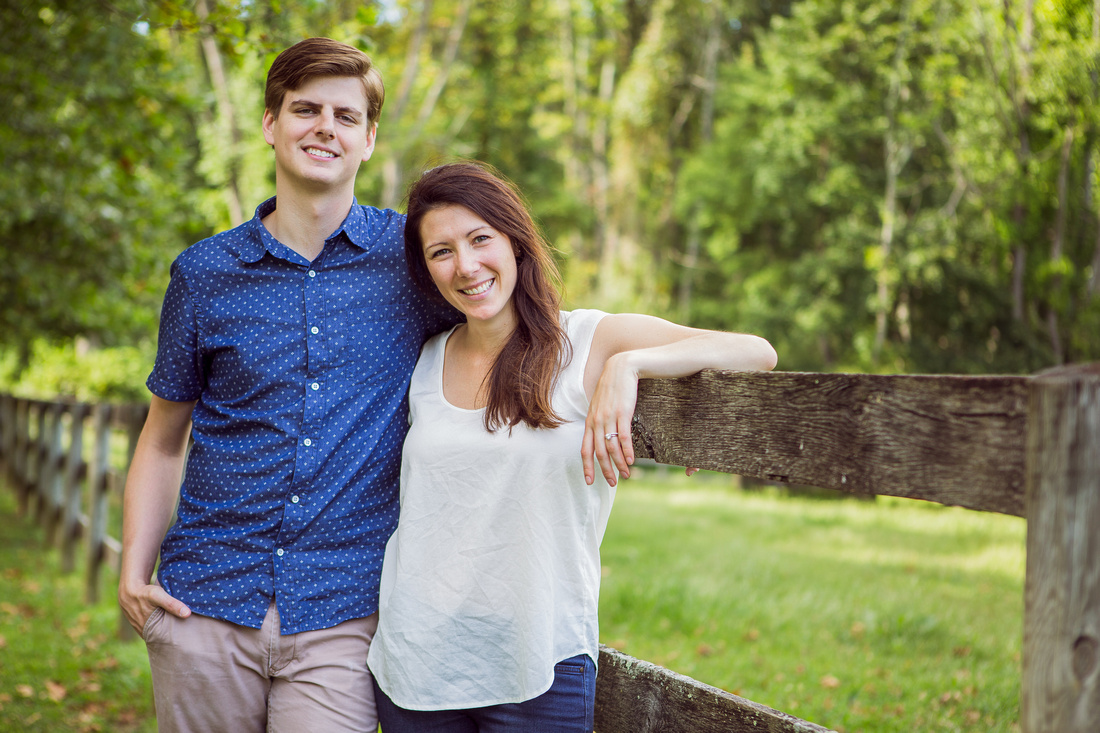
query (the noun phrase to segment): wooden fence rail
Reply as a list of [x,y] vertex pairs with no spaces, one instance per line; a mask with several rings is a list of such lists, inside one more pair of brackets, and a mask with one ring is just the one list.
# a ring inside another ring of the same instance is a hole
[[[1028,523],[1020,724],[1023,733],[1094,733],[1100,730],[1100,363],[1043,372],[1032,377],[884,376],[847,374],[706,372],[680,380],[643,380],[632,432],[637,457],[783,482],[812,485],[854,493],[891,495],[1025,517]],[[121,489],[124,474],[109,467],[110,433],[124,430],[130,455],[144,416],[144,407],[46,403],[0,397],[0,457],[25,511],[31,509],[71,558],[73,539],[85,535],[89,545],[89,594],[93,593],[98,565],[117,562],[118,543],[105,532],[106,496]],[[603,647],[597,684],[596,730],[602,733],[694,732],[699,733],[813,733],[825,728]],[[94,415],[92,460],[83,459],[87,415]],[[88,492],[91,510],[82,510],[81,486]]]
[[[88,603],[98,601],[100,572],[104,565],[117,569],[121,550],[120,540],[110,534],[108,517],[111,498],[121,496],[126,470],[147,412],[145,405],[93,405],[77,402],[56,402],[22,399],[0,394],[0,468],[16,492],[21,513],[32,516],[44,526],[49,541],[60,548],[62,569],[69,573],[75,569],[78,542],[85,542],[85,595]],[[112,445],[115,433],[121,433],[122,446]]]

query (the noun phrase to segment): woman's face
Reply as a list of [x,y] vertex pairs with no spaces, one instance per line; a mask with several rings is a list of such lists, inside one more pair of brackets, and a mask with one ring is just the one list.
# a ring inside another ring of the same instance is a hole
[[420,233],[425,261],[432,280],[446,300],[465,315],[469,323],[480,322],[490,323],[503,322],[511,326],[513,314],[511,299],[516,284],[517,270],[515,252],[508,236],[497,230],[464,206],[453,204],[428,211],[421,220]]

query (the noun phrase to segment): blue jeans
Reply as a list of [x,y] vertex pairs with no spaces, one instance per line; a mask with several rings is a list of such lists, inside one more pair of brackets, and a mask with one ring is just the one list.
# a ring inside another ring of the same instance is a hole
[[538,697],[522,702],[459,710],[425,711],[406,710],[395,705],[375,683],[375,694],[382,733],[587,733],[593,730],[596,669],[594,661],[587,655],[579,655],[555,664],[555,679],[550,689]]

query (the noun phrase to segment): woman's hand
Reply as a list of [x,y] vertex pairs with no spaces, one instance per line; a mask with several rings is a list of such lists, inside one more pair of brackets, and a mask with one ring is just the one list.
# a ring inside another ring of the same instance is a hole
[[616,485],[618,475],[629,479],[630,467],[634,461],[631,424],[637,398],[638,372],[631,364],[628,353],[621,353],[608,358],[592,395],[585,425],[585,432],[582,447],[582,459],[586,483],[590,485],[594,482],[596,461],[607,482],[612,486]]
[[[628,478],[634,459],[631,425],[637,398],[638,380],[644,378],[679,378],[706,369],[742,370],[771,370],[776,364],[776,353],[767,341],[753,335],[700,330],[677,325],[659,318],[635,314],[606,315],[597,326],[585,370],[585,389],[590,402],[582,448],[582,459],[586,483],[591,485],[595,478],[596,462],[610,485],[616,485],[617,475]],[[689,477],[697,469],[688,468]]]

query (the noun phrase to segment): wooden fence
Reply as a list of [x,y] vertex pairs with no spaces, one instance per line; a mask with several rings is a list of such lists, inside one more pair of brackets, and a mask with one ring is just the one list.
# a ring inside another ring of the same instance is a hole
[[[641,458],[853,493],[900,496],[1025,517],[1028,523],[1020,724],[1023,733],[1094,733],[1100,730],[1100,363],[1048,371],[1030,377],[884,376],[843,374],[706,372],[679,380],[643,380],[632,432],[636,453]],[[111,430],[126,432],[130,452],[144,416],[143,408],[33,402],[0,397],[0,456],[24,508],[32,510],[61,544],[70,568],[74,539],[88,536],[89,593],[93,593],[98,565],[117,562],[118,543],[104,533],[106,494],[122,486],[122,476],[108,469]],[[696,732],[701,733],[812,733],[825,728],[603,647],[597,686],[596,730],[602,733]],[[95,448],[87,465],[81,455],[85,422],[92,419]],[[90,517],[82,514],[81,486],[87,487]]]
[[[121,549],[120,540],[108,533],[111,498],[121,498],[126,470],[148,410],[146,405],[93,405],[77,402],[54,402],[21,399],[0,394],[0,468],[16,492],[21,514],[32,516],[46,528],[48,542],[60,548],[62,568],[66,573],[75,570],[78,543],[85,542],[85,595],[88,603],[98,601],[100,571],[104,565],[118,569]],[[118,458],[120,438],[122,455]]]

